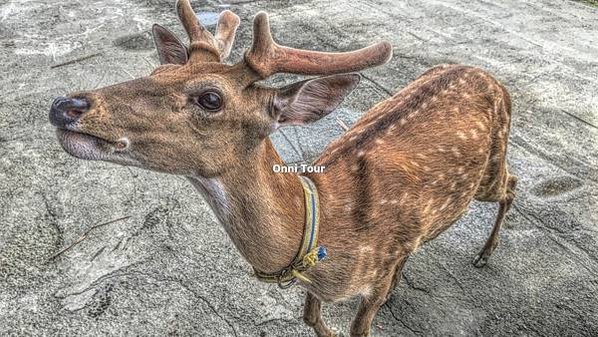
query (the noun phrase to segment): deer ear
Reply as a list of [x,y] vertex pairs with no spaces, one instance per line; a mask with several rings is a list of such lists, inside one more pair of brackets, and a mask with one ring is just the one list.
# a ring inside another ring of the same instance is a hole
[[271,109],[271,114],[276,123],[275,127],[289,125],[300,125],[318,120],[333,111],[352,90],[356,87],[360,80],[359,74],[343,74],[317,78],[295,83],[280,89],[276,92]]
[[188,59],[188,51],[184,44],[171,32],[164,27],[157,24],[154,24],[152,28],[152,32],[154,40],[158,53],[161,64],[178,64],[182,65],[186,63]]

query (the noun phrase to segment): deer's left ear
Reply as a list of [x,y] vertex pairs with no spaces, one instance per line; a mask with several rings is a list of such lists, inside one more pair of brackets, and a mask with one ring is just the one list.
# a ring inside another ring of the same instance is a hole
[[279,89],[276,93],[271,107],[270,112],[275,121],[275,127],[289,125],[300,125],[318,120],[333,111],[352,90],[356,87],[360,80],[359,74],[342,74],[301,81]]
[[154,40],[158,53],[161,64],[175,64],[184,65],[188,60],[188,52],[187,48],[174,34],[164,27],[157,24],[154,24],[152,28],[152,32]]

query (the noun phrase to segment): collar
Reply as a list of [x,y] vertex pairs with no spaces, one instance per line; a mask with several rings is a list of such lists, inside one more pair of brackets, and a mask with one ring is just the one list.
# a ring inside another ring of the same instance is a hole
[[285,289],[290,287],[300,280],[306,283],[311,283],[310,279],[306,277],[303,273],[311,267],[316,265],[319,262],[327,258],[327,251],[325,247],[317,245],[319,225],[319,202],[317,189],[312,180],[304,176],[299,176],[304,191],[305,209],[305,221],[304,232],[301,246],[298,253],[293,260],[288,266],[277,272],[271,273],[264,273],[254,268],[254,275],[261,281],[269,283],[277,283],[281,288]]

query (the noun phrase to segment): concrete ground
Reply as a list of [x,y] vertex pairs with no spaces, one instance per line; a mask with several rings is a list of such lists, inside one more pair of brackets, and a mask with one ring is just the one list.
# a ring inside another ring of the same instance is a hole
[[[249,265],[242,260],[203,200],[184,179],[105,163],[81,161],[68,156],[57,143],[46,114],[53,97],[79,89],[94,88],[145,75],[158,63],[148,30],[155,21],[182,32],[174,15],[173,0],[3,0],[0,6],[0,274],[0,335],[128,335],[279,336],[312,336],[300,319],[303,293],[299,288],[284,291],[248,277]],[[502,242],[487,267],[476,270],[470,262],[486,240],[497,206],[474,202],[468,214],[451,229],[416,253],[406,266],[402,280],[375,320],[373,336],[454,335],[598,335],[598,129],[598,9],[578,2],[546,0],[519,1],[415,0],[264,1],[236,0],[229,7],[243,18],[231,60],[239,60],[251,37],[250,20],[259,9],[269,11],[276,39],[285,44],[301,48],[337,51],[362,47],[375,40],[387,39],[394,44],[394,57],[388,65],[362,72],[365,79],[334,115],[307,128],[287,128],[272,137],[288,162],[312,159],[334,138],[343,132],[335,117],[350,125],[374,104],[407,84],[430,66],[448,62],[471,64],[489,70],[509,88],[515,105],[508,161],[519,179],[518,196],[501,235]],[[356,301],[325,306],[326,321],[346,331],[356,307]],[[217,1],[194,3],[208,24],[222,7]],[[77,245],[52,260],[52,255],[79,239],[92,226],[125,216],[131,217],[95,228]],[[290,75],[271,80],[277,85],[297,79]]]

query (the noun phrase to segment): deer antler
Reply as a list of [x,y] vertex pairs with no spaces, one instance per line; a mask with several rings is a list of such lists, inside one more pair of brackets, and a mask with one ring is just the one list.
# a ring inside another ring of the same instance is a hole
[[251,49],[245,53],[245,61],[262,79],[276,73],[292,73],[306,75],[327,75],[357,71],[386,63],[392,57],[392,46],[386,41],[377,43],[365,48],[349,52],[335,53],[301,50],[278,45],[272,38],[267,13],[261,12],[255,16],[253,26],[253,43]]
[[219,46],[221,61],[228,57],[231,51],[232,47],[235,37],[236,31],[240,23],[240,18],[235,14],[229,10],[225,10],[220,14],[218,23],[216,29],[216,33],[215,38]]
[[[239,17],[229,10],[225,10],[220,14],[216,30],[216,35],[215,37],[206,29],[202,26],[190,4],[189,0],[177,0],[176,7],[179,18],[190,40],[189,52],[192,59],[205,62],[210,61],[220,62],[229,56],[235,36],[236,31],[239,25],[240,21]],[[205,51],[209,52],[206,55]]]

